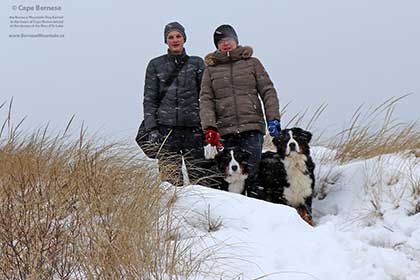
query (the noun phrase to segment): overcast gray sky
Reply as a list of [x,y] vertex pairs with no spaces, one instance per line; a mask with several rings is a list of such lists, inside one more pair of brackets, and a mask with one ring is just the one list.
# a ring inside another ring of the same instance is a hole
[[[419,120],[420,88],[420,1],[363,0],[341,1],[332,0],[304,1],[289,0],[267,1],[195,1],[83,0],[38,0],[2,0],[0,4],[0,103],[14,97],[14,115],[16,120],[27,114],[26,127],[38,127],[50,121],[52,127],[63,128],[72,115],[76,113],[76,124],[84,121],[91,130],[115,137],[133,137],[142,118],[142,98],[145,67],[151,58],[166,52],[166,47],[163,43],[163,28],[166,23],[177,20],[185,26],[188,38],[185,46],[189,54],[203,56],[214,49],[212,34],[217,25],[228,23],[234,26],[239,36],[239,44],[253,46],[255,54],[264,64],[276,87],[281,104],[291,103],[283,120],[284,124],[296,113],[308,107],[315,109],[322,103],[328,103],[327,109],[317,123],[320,128],[340,126],[349,120],[359,104],[376,105],[391,97],[412,93],[411,97],[401,100],[395,115],[403,121]],[[9,16],[29,14],[12,10],[13,5],[61,5],[65,19],[64,39],[17,39],[8,36],[16,30],[9,27]]]

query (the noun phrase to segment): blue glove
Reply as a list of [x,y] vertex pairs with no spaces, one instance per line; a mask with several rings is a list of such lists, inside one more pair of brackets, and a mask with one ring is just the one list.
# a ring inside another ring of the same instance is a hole
[[267,125],[270,136],[274,137],[278,137],[280,134],[281,129],[280,122],[279,120],[269,120],[267,123]]

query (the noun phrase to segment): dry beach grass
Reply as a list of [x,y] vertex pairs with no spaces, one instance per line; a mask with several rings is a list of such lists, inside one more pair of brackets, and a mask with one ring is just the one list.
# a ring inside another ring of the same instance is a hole
[[138,152],[119,144],[100,144],[87,136],[82,127],[79,136],[73,139],[65,132],[52,138],[46,129],[27,135],[18,132],[19,125],[13,126],[9,115],[2,125],[0,137],[0,279],[178,279],[178,275],[188,276],[197,269],[187,250],[188,246],[181,246],[171,224],[171,194],[166,193],[159,187],[160,181],[155,172],[151,171],[150,163],[139,158]]

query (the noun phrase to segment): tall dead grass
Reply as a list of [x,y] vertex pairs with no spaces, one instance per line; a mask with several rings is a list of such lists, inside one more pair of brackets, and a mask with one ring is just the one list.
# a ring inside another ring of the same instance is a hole
[[395,153],[412,152],[417,153],[420,149],[420,128],[417,121],[407,122],[399,122],[394,116],[395,108],[399,101],[409,96],[407,95],[396,98],[391,98],[375,108],[365,111],[362,105],[354,113],[349,126],[340,132],[330,140],[328,146],[336,152],[334,159],[340,162],[345,162],[356,159],[366,159],[381,155]]
[[178,279],[181,274],[186,279],[198,268],[190,258],[188,251],[181,245],[171,224],[171,205],[165,198],[168,194],[161,191],[159,178],[151,169],[148,162],[138,157],[138,153],[125,146],[117,144],[108,144],[98,145],[96,141],[88,138],[82,127],[79,137],[73,138],[67,135],[67,129],[62,135],[50,136],[46,128],[26,136],[18,131],[17,126],[11,125],[10,112],[0,131],[0,279]]

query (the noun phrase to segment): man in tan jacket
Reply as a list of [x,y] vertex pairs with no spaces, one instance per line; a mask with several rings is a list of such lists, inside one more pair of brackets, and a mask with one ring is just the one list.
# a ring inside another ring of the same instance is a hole
[[252,55],[252,48],[238,46],[238,36],[231,25],[221,25],[215,30],[214,41],[217,51],[209,54],[205,57],[206,68],[203,75],[200,96],[200,114],[201,124],[206,133],[206,142],[212,145],[216,145],[215,140],[220,137],[224,147],[229,148],[238,147],[250,153],[250,158],[248,162],[248,178],[247,187],[249,196],[258,197],[260,187],[257,178],[258,167],[261,156],[264,135],[266,130],[266,121],[271,136],[275,137],[279,135],[280,129],[280,119],[278,98],[272,82],[260,61]]

